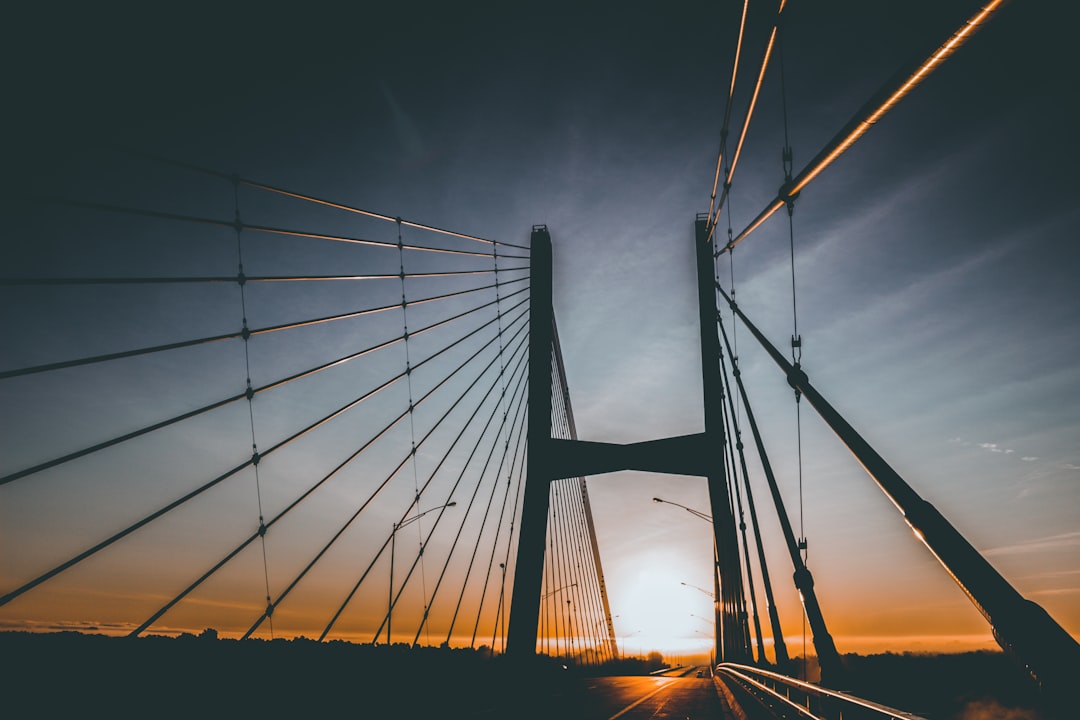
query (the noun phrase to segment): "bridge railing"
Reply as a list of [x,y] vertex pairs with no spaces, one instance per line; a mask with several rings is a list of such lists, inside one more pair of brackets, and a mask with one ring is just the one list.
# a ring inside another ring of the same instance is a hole
[[840,692],[830,690],[780,674],[749,666],[730,663],[722,663],[716,667],[716,674],[722,682],[732,683],[742,691],[742,695],[749,695],[776,717],[821,720],[926,720],[919,716]]

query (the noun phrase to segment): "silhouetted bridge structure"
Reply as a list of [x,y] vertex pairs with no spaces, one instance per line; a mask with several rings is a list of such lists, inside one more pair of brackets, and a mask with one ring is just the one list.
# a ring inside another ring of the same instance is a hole
[[[344,637],[370,643],[486,646],[510,656],[548,655],[599,666],[620,655],[584,477],[622,470],[701,476],[708,484],[715,557],[715,655],[725,684],[789,717],[886,717],[892,712],[829,690],[845,687],[844,669],[773,472],[720,310],[730,310],[777,364],[782,378],[819,413],[990,624],[996,639],[1052,697],[1065,693],[1080,672],[1080,647],[1041,607],[1025,599],[832,407],[799,364],[801,337],[793,333],[789,356],[766,337],[717,280],[716,260],[797,198],[805,187],[984,22],[1000,3],[990,3],[909,71],[888,84],[797,174],[785,147],[787,175],[775,198],[740,232],[717,232],[754,102],[729,153],[730,93],[709,210],[694,223],[704,415],[703,432],[624,445],[579,440],[552,305],[552,238],[547,227],[534,226],[528,244],[492,240],[438,228],[195,165],[136,152],[119,153],[124,171],[76,196],[50,187],[28,212],[40,237],[113,237],[116,245],[94,275],[77,275],[82,260],[49,259],[55,273],[5,275],[5,291],[45,301],[67,317],[31,314],[13,341],[0,380],[7,385],[9,412],[29,440],[6,447],[0,492],[29,547],[9,548],[1,605],[30,618],[29,607],[71,607],[92,588],[115,610],[103,629],[139,636],[199,623],[210,605],[229,623],[244,622],[243,637],[292,633],[318,619],[318,640]],[[744,452],[757,452],[822,669],[821,685],[797,681],[784,640],[762,543],[760,497],[755,501]],[[756,79],[760,88],[783,11],[782,4]],[[69,397],[83,409],[52,417],[43,408],[67,405]],[[144,271],[163,259],[175,275]],[[140,239],[152,235],[157,247],[148,259]],[[252,586],[264,600],[251,614]]]

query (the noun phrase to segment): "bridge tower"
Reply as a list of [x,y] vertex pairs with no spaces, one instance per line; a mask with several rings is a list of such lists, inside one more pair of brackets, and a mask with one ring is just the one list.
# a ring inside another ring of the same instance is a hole
[[550,486],[553,480],[627,470],[699,476],[707,479],[714,530],[714,546],[718,587],[716,661],[745,662],[751,659],[744,607],[742,569],[739,559],[735,522],[727,487],[722,408],[723,393],[719,368],[719,340],[716,321],[717,306],[713,272],[713,253],[704,218],[698,218],[695,228],[705,427],[702,433],[627,444],[558,439],[551,436],[553,335],[551,239],[546,227],[534,226],[531,239],[528,441],[525,489],[506,652],[515,657],[534,656],[537,641]]

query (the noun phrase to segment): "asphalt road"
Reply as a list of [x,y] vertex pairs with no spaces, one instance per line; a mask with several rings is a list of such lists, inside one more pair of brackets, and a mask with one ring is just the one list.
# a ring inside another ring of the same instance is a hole
[[623,676],[568,678],[568,682],[541,685],[525,682],[512,688],[503,688],[504,692],[498,696],[485,693],[457,699],[466,701],[456,716],[480,719],[513,717],[522,720],[727,720],[733,717],[719,696],[711,677],[696,677],[697,670],[705,668],[690,667],[652,676]]
[[601,720],[657,720],[668,718],[681,720],[718,719],[727,717],[711,678],[697,678],[692,675],[681,677],[608,677],[591,679],[585,686],[581,695],[580,717]]

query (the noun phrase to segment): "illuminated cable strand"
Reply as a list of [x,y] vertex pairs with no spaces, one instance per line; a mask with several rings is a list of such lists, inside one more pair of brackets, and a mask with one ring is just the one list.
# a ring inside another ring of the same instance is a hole
[[[508,491],[512,484],[513,468],[517,464],[517,479],[514,488],[514,501],[509,515],[510,519],[505,551],[504,562],[508,567],[511,553],[515,548],[514,541],[514,534],[520,514],[518,509],[522,501],[526,471],[525,459],[528,451],[528,433],[523,431],[519,439],[519,446],[523,445],[522,451],[520,455],[521,460],[518,464],[517,447],[515,451],[515,456],[512,462],[507,484]],[[526,398],[526,409],[528,404]],[[504,495],[504,505],[506,500]]]
[[[477,615],[469,647],[474,647],[490,582],[491,574],[498,546],[498,539],[501,534],[503,522],[506,516],[506,509],[509,492],[504,495],[495,531],[495,539],[482,585],[481,596],[477,611]],[[519,491],[522,477],[524,473],[524,452],[527,451],[528,443],[527,439],[528,433],[522,433],[518,438],[511,464],[511,473],[521,451],[522,462],[519,468]],[[514,520],[517,516],[517,497],[515,497],[515,504],[510,516],[510,535],[508,535],[508,544],[511,540]],[[527,412],[528,406],[527,399],[524,407]],[[508,477],[508,491],[510,485]]]
[[[242,223],[212,218],[155,210],[150,210],[106,203],[82,201],[56,196],[39,196],[34,198],[35,202],[135,216],[232,228],[238,227],[242,230],[293,237],[345,243],[372,247],[397,248],[396,243],[344,235],[329,234],[256,224]],[[493,254],[480,252],[413,244],[405,244],[405,250],[489,258]],[[504,255],[502,256],[520,259],[528,259],[528,255]]]
[[[452,545],[451,549],[432,595],[431,604],[433,604],[449,563],[470,513],[489,465],[506,425],[509,410],[505,407],[506,389],[505,366],[503,355],[501,312],[498,312],[500,341],[499,345],[500,369],[500,379],[501,387],[498,406],[502,413],[502,417],[491,448],[480,472],[479,478],[463,517],[461,525]],[[483,528],[486,524],[494,494],[498,486],[498,481],[509,447],[509,435],[507,439],[492,485],[492,492],[488,500],[480,530],[477,536],[477,540],[470,557],[469,569],[462,583],[461,590],[448,631],[446,643],[449,643],[461,602],[481,540]],[[497,249],[497,245],[493,251],[493,266],[497,276],[499,270]],[[498,289],[496,287],[496,307],[498,308],[501,300]],[[425,610],[424,623],[420,624],[422,628],[430,611],[430,604]],[[524,389],[523,379],[525,376],[523,371],[520,381]],[[419,639],[419,629],[414,643]],[[505,578],[505,564],[503,568]],[[511,402],[515,401],[512,396]]]
[[316,429],[351,409],[402,377],[403,373],[390,381],[342,406],[298,431],[259,454],[258,458],[252,457],[191,491],[79,554],[10,592],[0,597],[0,607],[45,581],[79,563],[153,521],[201,494],[288,444]]
[[[491,645],[493,653],[496,646],[495,642],[496,634],[499,628],[499,622],[504,616],[506,607],[505,588],[506,568],[506,564],[500,564],[501,576],[501,583],[498,607],[495,624],[493,628],[493,632]],[[498,431],[497,443],[502,432],[506,417],[505,402],[506,388],[504,381],[499,401],[500,408],[503,412],[503,422]],[[497,274],[499,267],[497,251],[497,245],[493,250],[493,266]],[[499,298],[499,294],[497,289],[496,291],[497,301]],[[505,651],[505,639],[503,642],[503,651]],[[502,625],[505,627],[505,620]]]
[[[429,605],[429,611],[425,613],[424,622],[426,623],[430,609],[434,604],[447,573],[449,566],[468,521],[491,462],[498,447],[502,432],[509,416],[503,411],[501,421],[496,429],[496,433],[482,467],[477,475],[477,481],[474,486],[460,524],[452,542],[445,562],[433,589]],[[524,370],[526,366],[523,362],[519,366],[521,373],[516,370],[511,374],[512,394],[512,402],[519,401],[524,395],[526,387],[525,380],[527,376]],[[478,448],[494,417],[494,412],[481,434],[474,451]],[[493,490],[498,487],[499,473],[497,469],[492,480]],[[482,527],[472,554],[473,560],[479,546],[482,532]],[[464,472],[472,458],[472,453],[462,470]],[[467,573],[462,585],[463,591],[468,579]],[[418,641],[420,631],[418,629],[414,644]],[[508,447],[504,445],[504,456]],[[449,643],[449,632],[446,642]],[[512,379],[516,376],[517,380]]]
[[588,664],[588,649],[585,627],[586,609],[585,598],[587,578],[583,573],[582,557],[583,549],[580,541],[579,528],[574,503],[577,494],[575,490],[577,478],[569,478],[564,481],[564,491],[562,500],[565,508],[567,538],[571,551],[572,570],[577,583],[572,592],[574,602],[571,617],[574,627],[574,633],[580,645],[579,651],[582,663]]
[[859,109],[852,118],[791,182],[784,185],[774,199],[733,239],[718,252],[727,251],[746,238],[789,200],[794,198],[818,175],[849,148],[911,91],[930,75],[940,64],[958,49],[1004,4],[1007,0],[992,0],[956,30],[944,44],[938,47],[912,69],[909,65],[892,78]]
[[[732,516],[738,519],[738,527],[743,553],[743,562],[745,566],[745,584],[749,592],[750,606],[757,646],[757,662],[765,662],[764,640],[753,577],[753,571],[750,554],[750,549],[746,531],[745,517],[735,455],[736,438],[732,430],[732,413],[728,411],[732,406],[725,387],[721,388],[721,413],[725,427],[729,457],[728,468],[738,513]],[[722,354],[720,358],[722,384],[726,386],[726,372]],[[726,399],[729,404],[723,404]]]
[[[44,286],[63,285],[151,284],[226,283],[323,281],[358,281],[396,279],[400,277],[399,273],[348,275],[267,276],[235,275],[231,276],[139,277],[50,277],[0,278],[0,286],[20,286],[25,285]],[[404,278],[428,278],[491,274],[495,271],[488,269],[435,272],[405,273]],[[528,266],[500,268],[503,273],[518,270],[529,270]]]
[[[514,501],[509,514],[509,524],[505,548],[504,559],[501,566],[504,570],[510,568],[510,556],[513,549],[514,531],[518,517],[518,508],[521,497],[526,468],[525,463],[525,458],[528,446],[528,434],[526,430],[526,417],[523,417],[513,455],[507,476],[506,490],[503,497],[503,513],[512,487],[514,490]],[[505,625],[502,637],[502,650],[506,650]],[[506,577],[504,572],[502,580],[502,591],[505,597]],[[497,548],[498,532],[493,545],[493,556]],[[517,469],[517,481],[516,486],[513,481],[515,465]],[[527,412],[528,402],[527,391],[523,403]],[[510,610],[505,607],[504,597],[504,614],[508,615]]]
[[[486,373],[493,363],[494,359],[479,372],[477,376],[457,398],[434,425],[385,479],[304,568],[274,602],[275,606],[281,603],[289,593],[317,563],[370,503],[415,455],[415,450],[422,446]],[[440,388],[447,381],[490,346],[494,338],[480,348],[449,375],[422,397],[414,406],[418,406]],[[251,627],[243,637],[249,637],[270,614],[264,613]],[[401,417],[413,411],[414,405],[410,402],[410,406]],[[433,473],[424,487],[430,483]],[[527,324],[522,324],[521,329],[526,328]]]
[[[720,360],[722,377],[724,382],[735,440],[751,521],[766,600],[766,606],[770,620],[776,665],[783,668],[788,665],[789,659],[781,625],[779,620],[757,515],[750,482],[740,425],[736,412],[735,397],[728,377],[723,347],[721,347]],[[736,358],[732,356],[732,373],[738,381],[741,373],[736,364]],[[766,661],[762,644],[760,661]],[[723,340],[727,342],[726,333]]]
[[[510,514],[510,527],[507,533],[507,542],[500,567],[502,571],[502,585],[500,589],[503,603],[502,615],[503,619],[501,642],[502,652],[507,652],[507,625],[505,621],[510,612],[505,595],[507,591],[507,571],[510,567],[510,555],[514,547],[514,530],[517,518],[517,508],[518,502],[521,498],[522,485],[525,475],[525,453],[528,448],[528,434],[525,429],[525,423],[523,418],[522,426],[518,433],[517,442],[514,448],[514,456],[511,460],[510,471],[507,475],[507,490],[503,494],[503,504],[514,487],[514,503],[511,507]],[[517,486],[513,484],[514,469],[517,465]],[[524,398],[524,404],[528,407],[528,394],[527,389]],[[519,456],[522,460],[521,464],[516,463]],[[518,455],[518,449],[522,449],[522,453]],[[521,447],[524,440],[524,449]]]
[[299,193],[286,190],[249,179],[189,163],[175,160],[158,155],[120,146],[125,152],[146,158],[162,164],[169,165],[239,183],[254,188],[377,219],[390,222],[400,223],[414,228],[487,244],[496,244],[528,250],[528,246],[517,245],[512,243],[490,240],[433,226],[403,220],[386,215]]
[[[810,625],[815,647],[823,671],[831,677],[841,677],[844,672],[840,657],[830,633],[827,628],[814,588],[813,578],[803,559],[765,447],[732,349],[733,344],[728,337],[722,316],[718,311],[717,320],[728,354],[732,356],[733,373],[754,439],[762,469],[766,479],[792,564],[794,571],[794,579],[804,610],[804,616]],[[725,295],[725,300],[734,301]]]
[[[735,559],[740,566],[740,583],[733,587],[733,601],[739,620],[739,627],[742,632],[742,644],[747,656],[753,659],[753,645],[751,638],[750,618],[746,600],[746,572],[742,572],[743,561],[738,556],[740,541],[738,530],[741,507],[741,498],[736,509],[736,500],[739,496],[735,471],[733,439],[726,427],[726,409],[723,402],[723,388],[721,383],[720,411],[721,422],[725,424],[725,431],[721,453],[727,453],[724,465],[724,479],[727,489],[730,517],[735,525]],[[744,541],[741,546],[745,549]],[[745,541],[745,536],[741,539]]]
[[[591,511],[589,507],[587,486],[584,476],[576,479],[579,484],[579,491],[574,495],[580,500],[583,519],[583,529],[588,535],[593,575],[589,576],[596,579],[596,591],[600,605],[601,617],[607,631],[607,642],[612,659],[617,655],[617,647],[601,562]],[[553,366],[557,370],[559,390],[568,439],[578,440],[576,424],[574,418],[567,377],[562,353],[557,324],[553,316],[552,322]]]
[[[121,443],[224,406],[247,397],[247,391],[245,391],[159,422],[19,471],[0,477],[0,486],[7,483]],[[405,337],[399,336],[286,377],[250,390],[253,395],[273,389],[363,356],[403,341]],[[490,306],[493,303],[486,303],[436,322],[415,331],[411,335],[416,336],[442,326]],[[509,310],[515,310],[527,301],[527,297],[512,306]],[[480,326],[485,327],[495,322],[494,318]],[[524,288],[510,296],[518,294],[528,288]]]
[[584,503],[580,492],[575,492],[575,511],[579,519],[577,524],[586,572],[590,580],[588,587],[589,592],[587,598],[591,636],[593,639],[594,659],[598,665],[606,661],[605,655],[610,649],[606,640],[606,629],[598,581],[592,580],[598,577],[588,537]]
[[[431,473],[425,482],[423,487],[419,493],[425,492],[437,474],[442,465],[449,456],[455,446],[474,419],[495,386],[494,382],[477,405],[475,409],[461,429],[454,441],[446,451],[436,467]],[[423,444],[450,414],[454,409],[476,385],[492,366],[493,362],[487,365],[445,413],[417,445],[417,447]],[[360,512],[359,510],[341,529],[337,535],[327,545],[311,562],[307,568],[300,574],[290,587],[290,589],[298,583],[303,576],[318,560],[322,555],[338,538],[343,531],[347,528]],[[420,558],[419,554],[416,560],[402,584],[401,589],[396,597],[394,597],[388,610],[387,618],[397,602],[397,599],[400,595]],[[379,491],[394,477],[415,453],[410,452],[380,486]],[[439,511],[439,512],[428,536],[428,541],[434,532],[442,515],[446,508],[445,503]],[[405,511],[396,526],[400,525],[416,505],[418,501],[417,496]],[[390,538],[383,546],[375,557],[368,569],[369,571],[373,567],[374,563],[381,555],[387,544],[393,540],[393,532]],[[385,627],[386,621],[384,617],[384,623],[380,626],[378,631],[375,636],[375,642],[381,633],[383,627]],[[423,555],[423,549],[426,545],[427,541],[422,541],[420,555]],[[249,632],[253,631],[258,625],[258,621]],[[331,629],[333,622],[327,627],[326,632]],[[522,328],[527,327],[523,323]],[[360,583],[364,582],[362,577]],[[367,572],[363,573],[366,577]]]
[[[561,637],[563,646],[563,656],[568,662],[572,653],[571,638],[568,615],[559,593],[570,589],[570,580],[564,560],[564,547],[559,514],[559,491],[561,480],[554,480],[548,486],[549,504],[547,523],[547,532],[550,539],[550,548],[544,560],[552,565],[553,588],[547,591],[548,599],[552,606],[557,640]],[[553,391],[556,386],[556,366],[550,363],[549,386],[552,390],[550,435],[558,438],[561,434],[560,419],[558,411],[559,394]]]
[[707,238],[711,240],[716,225],[729,193],[734,174],[748,131],[750,123],[771,57],[779,27],[782,21],[782,16],[787,0],[780,0],[775,20],[765,50],[760,67],[756,83],[749,102],[735,150],[728,168],[722,193],[714,214],[710,216]]
[[[567,588],[569,584],[566,575],[563,560],[562,538],[559,532],[559,520],[557,510],[557,504],[549,502],[548,532],[551,538],[551,556],[549,560],[554,568],[552,573],[555,583],[555,588],[549,592],[554,614],[556,618],[556,632],[558,638],[561,618],[562,636],[564,649],[563,658],[569,658],[571,651],[567,616],[559,593]],[[553,497],[558,497],[557,482],[552,482],[549,491]]]
[[585,531],[585,520],[584,507],[579,489],[580,478],[573,478],[569,485],[571,491],[569,495],[575,539],[578,549],[579,574],[588,579],[582,589],[582,627],[586,629],[586,637],[589,641],[593,655],[593,662],[598,665],[602,662],[601,655],[602,644],[596,629],[601,620],[601,612],[598,602],[598,582],[595,582],[596,576],[595,568],[592,564],[592,553],[586,551],[589,546]]
[[[376,553],[367,567],[347,595],[322,632],[319,639],[323,640],[332,629],[334,625],[374,566],[391,541],[393,534],[391,534]],[[463,394],[418,443],[417,447],[423,444],[438,427],[465,394]],[[408,457],[407,455],[380,485],[376,492],[380,491],[390,480],[406,463]],[[465,391],[467,393],[485,372],[487,368],[494,364],[496,356]],[[494,341],[494,337],[484,347],[488,346]],[[525,332],[522,337],[527,338],[529,333]],[[522,329],[526,328],[528,324],[523,324]],[[350,524],[355,516],[349,520]]]
[[[49,363],[0,372],[0,380],[66,368],[103,363],[117,359],[192,347],[198,345],[244,337],[245,330],[241,327],[238,331],[188,340],[183,340],[142,348],[73,359],[56,363]],[[248,336],[263,335],[267,332],[275,332],[335,322],[400,308],[401,302],[379,307],[320,317],[315,317],[308,320],[246,330]],[[495,299],[479,306],[485,308],[495,303]]]
[[[401,421],[407,413],[402,412],[307,490],[262,527],[256,531],[232,551],[221,561],[212,567],[167,603],[135,630],[130,635],[137,636],[147,629],[170,609],[204,582],[259,536],[268,531],[278,521],[354,460]],[[414,371],[491,324],[488,322],[429,356],[415,366]],[[380,392],[404,377],[403,371],[385,382],[370,393],[368,397]],[[525,315],[524,311],[508,323],[508,327],[512,326]],[[368,501],[374,499],[374,495]]]
[[[551,639],[555,638],[555,651],[557,655],[559,651],[558,643],[557,616],[553,613],[549,602],[542,601],[543,613],[545,620],[545,653],[551,656]],[[548,597],[548,593],[556,587],[553,575],[553,567],[550,561],[553,545],[550,531],[550,527],[546,527],[547,534],[545,538],[545,558],[543,580],[541,590],[544,601]]]
[[560,493],[556,501],[562,505],[561,511],[563,516],[563,532],[565,539],[567,565],[573,582],[567,592],[567,604],[571,633],[580,664],[588,663],[581,622],[582,595],[585,579],[581,574],[581,566],[579,560],[579,547],[576,541],[576,526],[572,511],[572,479],[560,480]]
[[[498,466],[495,472],[495,480],[488,498],[477,536],[477,541],[474,547],[465,575],[447,634],[446,641],[449,644],[460,611],[463,600],[487,522],[495,495],[497,491],[508,454],[514,429],[520,440],[527,417],[524,411],[527,406],[527,402],[519,397],[511,424],[512,431],[506,438]],[[497,534],[492,544],[497,545]],[[529,366],[526,360],[525,367]]]
[[[417,563],[421,558],[435,530],[434,525],[430,531],[427,538],[422,544],[418,555],[413,564],[413,567],[403,582],[393,603],[396,607],[397,600],[404,591],[413,570],[414,570]],[[422,632],[427,621],[430,610],[430,602],[426,602],[424,614],[413,641],[414,645],[418,643],[419,637]],[[425,485],[429,484],[431,480],[438,471],[460,439],[465,429],[459,434],[436,469]],[[523,371],[525,366],[524,361],[527,353],[523,352],[516,359],[513,373],[516,375],[519,369]],[[464,467],[448,494],[448,500],[458,488],[464,476]],[[498,412],[500,404],[496,403],[491,413],[485,426],[485,431]],[[502,384],[501,382],[492,386],[481,400],[480,403],[485,402],[497,386]],[[476,415],[479,410],[479,405],[468,420],[466,426],[471,424]],[[466,468],[475,454],[475,447],[466,463]],[[441,512],[436,518],[436,525],[441,518]],[[521,377],[525,377],[524,372]],[[409,511],[413,510],[410,506]],[[431,600],[433,603],[434,595]]]
[[[572,500],[576,493],[573,488],[577,478],[565,478],[552,483],[553,500],[552,511],[556,517],[561,516],[562,559],[569,584],[566,591],[568,629],[572,654],[578,657],[578,663],[588,663],[581,626],[582,596],[586,580],[581,574],[580,547],[577,542],[576,529],[572,509]],[[553,436],[567,439],[570,435],[565,404],[566,396],[562,391],[563,382],[560,366],[555,357],[556,349],[553,342],[552,353],[552,380],[551,384],[553,412]]]
[[[477,416],[482,406],[500,384],[498,377],[489,387],[444,454],[425,482],[421,492],[426,491],[467,429]],[[387,614],[375,635],[376,640],[389,619],[389,613],[396,605],[417,566],[421,561],[424,551],[434,532],[445,510],[445,504],[436,517],[435,523],[429,531],[427,539],[421,539],[420,549],[400,587],[398,593],[394,596]],[[518,364],[523,368],[526,355],[524,342],[513,352],[516,357],[514,373],[516,373]],[[423,628],[423,623],[426,622],[427,610],[430,606],[425,595],[425,617],[418,629],[414,645],[418,640]],[[419,498],[415,497],[403,514],[403,519],[418,506]],[[464,468],[448,495],[447,502],[459,485],[464,475]],[[498,411],[498,404],[496,403],[489,418],[488,424]],[[471,460],[474,453],[468,458]],[[485,371],[491,367],[493,362]],[[521,355],[517,355],[520,350]]]
[[734,91],[741,52],[748,9],[749,0],[744,0],[738,35],[731,69],[729,90],[727,95],[721,129],[721,139],[710,198],[709,217],[713,214],[723,159],[726,149],[726,143],[729,131],[730,119]]

